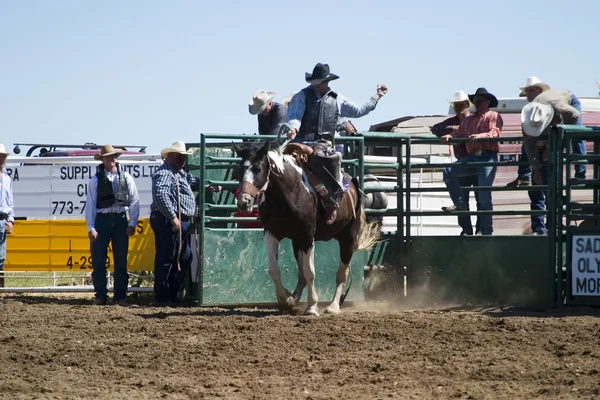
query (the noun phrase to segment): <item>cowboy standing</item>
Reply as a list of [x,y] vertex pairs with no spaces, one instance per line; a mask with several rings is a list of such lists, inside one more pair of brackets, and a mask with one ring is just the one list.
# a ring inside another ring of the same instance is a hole
[[329,65],[318,63],[311,73],[305,73],[305,81],[310,84],[295,95],[290,102],[288,110],[287,121],[290,127],[287,139],[297,139],[305,141],[317,141],[314,150],[314,155],[309,162],[309,167],[316,176],[317,181],[311,182],[320,197],[326,211],[325,219],[328,225],[336,221],[338,202],[343,194],[343,188],[341,166],[341,157],[331,149],[335,135],[340,123],[340,118],[358,118],[366,115],[376,108],[379,99],[386,94],[388,88],[384,85],[378,85],[376,94],[360,107],[350,101],[340,94],[333,91],[329,86],[329,82],[339,78],[337,75],[330,73]]
[[[478,178],[477,186],[493,186],[497,166],[484,166],[471,169],[460,166],[475,162],[498,162],[499,142],[481,142],[479,139],[499,137],[503,124],[501,116],[496,112],[489,109],[498,106],[498,99],[484,88],[478,88],[475,94],[469,96],[469,100],[475,104],[476,113],[465,118],[454,132],[441,137],[443,143],[447,143],[451,138],[467,138],[471,140],[465,145],[469,156],[455,162],[457,167],[445,168],[443,172],[444,179],[454,205],[441,208],[447,212],[467,210],[467,204],[460,187],[458,178],[476,173]],[[493,210],[492,195],[490,191],[481,191],[479,195],[480,210],[489,211]],[[481,215],[481,235],[491,235],[493,231],[493,215]]]
[[259,135],[269,135],[274,133],[276,127],[282,123],[286,122],[287,108],[282,104],[272,101],[276,94],[273,92],[265,92],[263,89],[255,93],[249,103],[249,113],[252,115],[258,115],[258,131]]
[[[542,82],[539,78],[533,76],[528,78],[525,86],[521,88],[520,97],[525,96],[528,102],[532,102],[538,96],[550,89],[549,85]],[[507,187],[527,186],[531,184],[531,177],[532,171],[530,167],[522,164],[518,169],[518,174],[517,179],[508,183]],[[582,140],[572,140],[572,149],[575,154],[587,155],[586,142]],[[586,173],[586,164],[577,164],[575,167],[575,177],[579,179],[585,179]],[[581,106],[580,102],[576,96],[571,94],[569,105],[575,108],[581,113]],[[527,163],[529,160],[523,144],[521,151],[521,156],[520,160]],[[573,123],[575,125],[582,125],[582,117]]]
[[88,184],[85,218],[91,243],[92,267],[92,278],[95,291],[95,305],[103,305],[107,304],[107,280],[106,275],[108,246],[111,242],[114,259],[114,294],[115,304],[125,304],[128,285],[127,261],[129,237],[133,235],[139,218],[139,196],[133,177],[128,173],[120,169],[117,159],[122,153],[122,149],[115,149],[110,145],[103,145],[100,154],[95,154],[93,159],[102,161],[97,172]]
[[7,235],[12,234],[14,223],[13,196],[12,181],[5,168],[7,157],[10,153],[7,152],[4,145],[0,143],[0,227],[0,287],[4,287],[4,266],[6,259],[6,241]]
[[[469,109],[471,104],[468,95],[463,91],[457,91],[450,102],[453,106],[456,115],[434,125],[430,131],[435,135],[439,137],[456,132],[461,122],[469,116]],[[462,191],[463,200],[465,200],[466,210],[469,210],[469,198],[470,192],[468,188],[477,186],[478,182],[477,174],[472,171],[472,174],[464,176],[458,178],[459,185],[466,188]],[[473,235],[473,229],[470,215],[458,215],[458,224],[462,229],[461,236],[469,235]],[[459,160],[470,157],[465,143],[458,143],[453,146],[456,159]],[[480,234],[480,219],[477,215],[475,234]],[[479,210],[479,191],[474,192],[478,210]]]
[[152,176],[152,195],[153,199],[151,207],[150,224],[155,236],[155,245],[156,249],[154,271],[155,276],[154,291],[156,301],[162,303],[169,302],[178,303],[177,295],[186,273],[191,268],[192,254],[190,243],[193,224],[193,219],[196,214],[196,203],[193,191],[198,191],[200,187],[200,180],[184,170],[188,155],[193,153],[186,149],[184,142],[176,142],[160,152],[164,162]]
[[[549,125],[562,123],[572,125],[581,120],[581,111],[573,105],[572,94],[566,90],[547,90],[539,95],[522,109],[521,116],[524,139],[524,148],[532,167],[535,184],[548,185],[548,169],[544,155],[546,151],[546,141],[537,141],[536,138],[540,136]],[[529,196],[531,200],[531,210],[546,210],[546,197],[544,192],[538,191],[529,191]],[[543,215],[531,215],[531,229],[533,235],[545,235],[547,232]]]

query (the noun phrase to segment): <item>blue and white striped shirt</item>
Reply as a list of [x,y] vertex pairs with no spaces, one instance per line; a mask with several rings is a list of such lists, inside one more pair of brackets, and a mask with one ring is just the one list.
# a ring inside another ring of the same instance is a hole
[[[372,96],[363,106],[359,106],[349,100],[344,96],[338,93],[337,94],[337,103],[340,117],[351,118],[358,118],[367,115],[376,108],[377,102]],[[288,106],[287,121],[292,127],[298,130],[300,128],[302,119],[306,109],[306,99],[304,91],[299,91],[291,100]],[[317,93],[317,98],[323,97]]]
[[0,212],[7,215],[6,219],[0,221],[0,232],[4,232],[5,228],[5,225],[7,221],[14,223],[13,195],[12,185],[12,181],[5,168],[1,171],[0,188]]
[[192,217],[196,215],[196,206],[195,197],[193,191],[198,191],[200,187],[200,180],[183,170],[178,171],[165,160],[152,176],[152,193],[153,201],[151,206],[151,210],[161,212],[164,216],[170,220],[178,216],[178,207],[176,178],[179,184],[181,216]]

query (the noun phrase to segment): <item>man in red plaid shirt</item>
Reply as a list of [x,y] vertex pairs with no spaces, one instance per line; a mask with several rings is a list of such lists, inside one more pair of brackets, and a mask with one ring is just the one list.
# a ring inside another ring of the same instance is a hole
[[[469,95],[469,99],[475,104],[476,113],[465,118],[454,133],[442,136],[442,143],[448,143],[449,139],[468,138],[469,142],[465,145],[470,156],[454,162],[455,166],[443,169],[443,177],[454,205],[442,208],[445,212],[462,211],[467,210],[467,199],[463,199],[463,193],[460,187],[459,178],[476,173],[478,180],[478,186],[492,186],[496,175],[496,166],[481,166],[469,168],[469,164],[475,162],[498,162],[499,142],[479,141],[482,139],[499,137],[503,124],[501,116],[497,112],[489,110],[498,106],[498,99],[484,88],[478,88],[475,94]],[[493,211],[492,195],[490,191],[480,191],[479,196],[480,211]],[[491,235],[493,231],[493,215],[481,215],[481,235]]]

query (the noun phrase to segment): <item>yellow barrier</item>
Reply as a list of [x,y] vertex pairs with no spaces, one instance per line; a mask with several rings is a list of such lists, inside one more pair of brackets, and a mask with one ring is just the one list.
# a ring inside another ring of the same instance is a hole
[[[91,272],[91,263],[90,246],[85,220],[30,220],[28,221],[19,221],[15,224],[14,233],[7,238],[7,255],[5,267],[5,271],[47,272],[70,271]],[[147,219],[140,219],[137,226],[136,234],[129,238],[128,271],[153,271],[153,267],[155,251],[154,244],[154,236]],[[112,249],[109,248],[109,271],[114,269]]]

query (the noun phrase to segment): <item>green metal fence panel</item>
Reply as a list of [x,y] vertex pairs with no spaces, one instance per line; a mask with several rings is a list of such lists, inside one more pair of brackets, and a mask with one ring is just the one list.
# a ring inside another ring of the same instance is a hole
[[[275,302],[275,288],[268,273],[267,252],[263,243],[263,230],[207,230],[204,236],[204,259],[202,274],[202,305],[252,304],[271,303]],[[339,263],[339,249],[336,241],[318,242],[315,247],[315,262],[316,274],[315,283],[320,302],[331,301],[335,292],[336,276]],[[292,293],[297,284],[297,266],[290,240],[286,239],[280,243],[279,263],[282,276],[282,283]],[[351,265],[352,282],[347,301],[363,301],[363,273],[368,257],[368,252],[362,251],[354,254]],[[306,289],[302,301],[306,300]]]
[[554,275],[549,267],[548,236],[506,236],[502,237],[484,236],[464,237],[414,236],[412,240],[412,285],[408,286],[408,296],[413,298],[424,292],[428,295],[427,301],[448,305],[481,304],[494,304],[537,307],[550,307],[554,302]]

